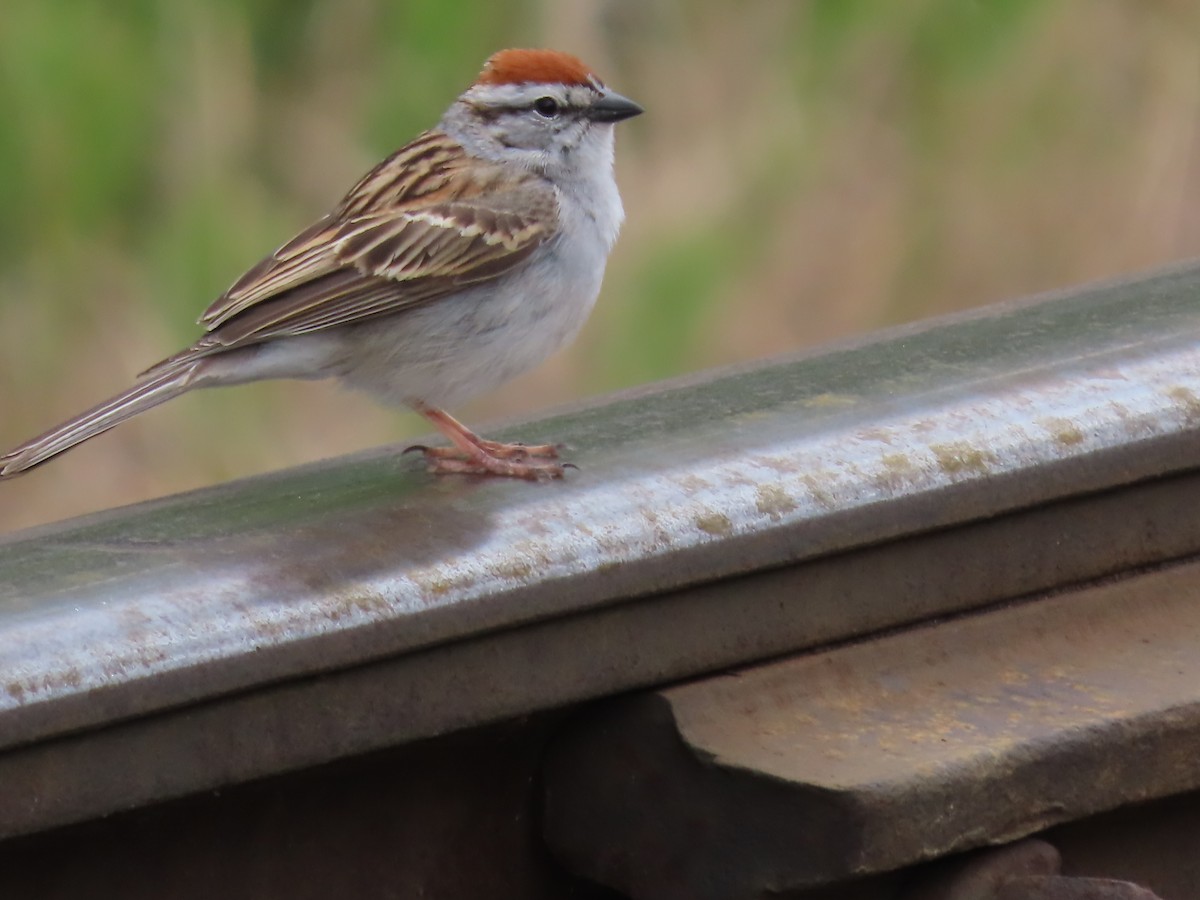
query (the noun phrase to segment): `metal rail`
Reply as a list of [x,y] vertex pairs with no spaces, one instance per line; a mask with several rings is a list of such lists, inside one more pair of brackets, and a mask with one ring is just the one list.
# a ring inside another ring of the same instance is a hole
[[556,484],[434,479],[388,448],[10,535],[0,548],[0,836],[23,833],[542,709],[709,672],[1192,553],[1199,546],[1200,266],[1189,267],[893,331],[838,348],[641,390],[522,426],[522,439],[567,441],[581,470]]
[[[720,676],[609,700],[558,730],[544,763],[545,810],[543,834],[569,870],[638,898],[702,900],[780,894],[883,875],[990,844],[1005,844],[1098,813],[1200,789],[1200,563],[1192,561],[797,656]],[[1162,849],[1141,848],[1137,856],[1160,860],[1159,870],[1171,871]],[[1195,826],[1180,831],[1195,842]]]

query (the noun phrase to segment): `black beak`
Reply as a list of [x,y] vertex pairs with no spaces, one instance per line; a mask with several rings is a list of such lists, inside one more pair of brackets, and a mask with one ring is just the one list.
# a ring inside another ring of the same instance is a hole
[[636,116],[644,112],[641,106],[625,97],[612,91],[607,91],[603,96],[590,105],[587,112],[588,117],[597,122],[616,122]]

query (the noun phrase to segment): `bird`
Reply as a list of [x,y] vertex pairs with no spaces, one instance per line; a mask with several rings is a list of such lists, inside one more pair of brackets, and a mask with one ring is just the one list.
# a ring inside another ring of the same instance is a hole
[[613,169],[615,124],[644,112],[637,103],[610,89],[579,57],[552,49],[508,49],[492,54],[473,83],[453,101],[438,123],[375,165],[328,213],[244,273],[199,317],[205,333],[190,346],[148,368],[128,389],[1,455],[0,481],[20,475],[130,418],[194,389],[279,378],[334,378],[385,403],[410,406],[448,438],[449,446],[419,448],[431,473],[492,475],[539,480],[564,476],[558,445],[497,442],[480,437],[445,410],[535,367],[574,338],[592,311],[624,213]]

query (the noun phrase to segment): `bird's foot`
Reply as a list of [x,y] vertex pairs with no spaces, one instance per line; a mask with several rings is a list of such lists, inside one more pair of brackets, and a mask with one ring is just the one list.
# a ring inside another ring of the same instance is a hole
[[576,467],[558,461],[562,445],[549,444],[531,445],[520,443],[505,443],[481,438],[443,410],[418,401],[411,401],[413,408],[425,417],[452,442],[452,447],[434,448],[423,446],[408,447],[406,451],[419,450],[424,455],[428,470],[436,474],[464,474],[495,475],[533,480],[545,480],[563,477],[565,469]]
[[558,462],[559,450],[557,445],[531,445],[480,440],[479,445],[468,452],[455,447],[439,447],[415,446],[407,448],[405,452],[420,451],[424,456],[428,471],[437,474],[460,474],[493,475],[522,478],[529,480],[547,480],[563,477],[566,468],[575,468],[571,464]]

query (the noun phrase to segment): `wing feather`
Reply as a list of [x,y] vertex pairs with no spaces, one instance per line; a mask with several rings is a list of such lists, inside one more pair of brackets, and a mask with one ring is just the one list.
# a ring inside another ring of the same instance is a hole
[[164,364],[240,346],[354,323],[426,303],[468,285],[495,278],[517,265],[555,234],[557,202],[553,187],[530,172],[516,185],[495,166],[468,159],[461,147],[439,132],[429,132],[395,153],[365,176],[331,214],[313,224],[248,271],[206,311],[200,320],[209,333],[188,350]]

